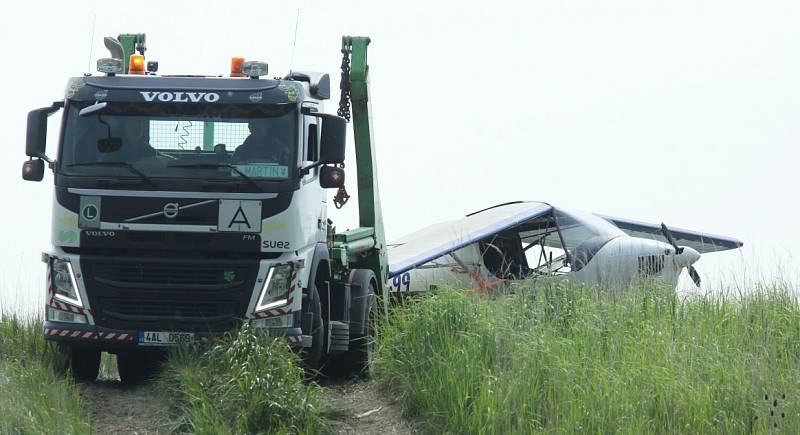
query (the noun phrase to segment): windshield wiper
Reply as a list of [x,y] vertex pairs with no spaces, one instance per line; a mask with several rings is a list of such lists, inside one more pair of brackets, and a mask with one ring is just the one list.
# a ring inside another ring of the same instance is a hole
[[176,164],[168,164],[167,167],[195,168],[220,168],[225,167],[231,169],[239,175],[250,184],[258,191],[262,191],[262,190],[258,183],[248,176],[234,165],[227,163],[223,163],[198,163]]
[[150,177],[149,177],[143,172],[134,166],[132,162],[116,161],[97,161],[95,162],[84,162],[69,164],[65,166],[71,167],[82,166],[105,166],[126,167],[132,172],[137,175],[149,185],[155,189],[156,185]]

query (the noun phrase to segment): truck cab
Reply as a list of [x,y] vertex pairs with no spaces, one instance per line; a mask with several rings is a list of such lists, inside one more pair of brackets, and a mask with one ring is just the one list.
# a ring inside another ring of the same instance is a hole
[[[69,78],[63,101],[29,112],[26,152],[30,158],[23,167],[23,179],[39,181],[46,162],[54,174],[51,250],[42,255],[48,271],[44,338],[57,341],[70,355],[73,373],[79,378],[94,379],[101,351],[117,353],[121,379],[135,382],[145,375],[143,370],[163,346],[222,334],[248,324],[269,334],[283,336],[304,352],[311,365],[318,365],[323,353],[335,353],[336,323],[350,323],[350,277],[338,284],[332,281],[326,189],[344,186],[345,119],[324,113],[324,101],[330,98],[329,74],[294,72],[281,78],[267,79],[267,64],[233,59],[231,77],[162,76],[135,69],[133,49],[127,67],[114,69],[114,61],[97,62],[104,75]],[[60,109],[62,113],[58,147],[50,150],[45,147],[46,117]],[[343,305],[348,312],[335,321],[329,311]]]

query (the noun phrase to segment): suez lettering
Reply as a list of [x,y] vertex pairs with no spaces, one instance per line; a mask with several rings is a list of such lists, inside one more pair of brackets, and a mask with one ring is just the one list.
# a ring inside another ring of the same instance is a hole
[[[263,249],[278,249],[289,250],[291,246],[291,242],[287,241],[261,240],[261,245]],[[259,240],[259,235],[255,234],[242,234],[242,241],[255,241]]]
[[262,242],[262,249],[282,249],[289,250],[291,245],[290,241],[270,241],[266,240]]
[[221,95],[211,92],[183,92],[179,91],[173,92],[141,91],[140,92],[146,102],[152,102],[157,99],[161,102],[187,102],[196,103],[202,100],[209,103],[213,103],[219,101]]
[[[261,242],[261,244],[263,249],[278,249],[289,250],[291,246],[291,242],[287,241],[281,241],[265,240]],[[242,241],[254,241],[258,239],[258,236],[254,234],[242,234]]]

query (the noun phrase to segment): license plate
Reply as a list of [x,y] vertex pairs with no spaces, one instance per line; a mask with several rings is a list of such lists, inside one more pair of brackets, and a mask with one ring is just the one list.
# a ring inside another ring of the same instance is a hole
[[194,333],[188,332],[176,332],[154,331],[139,331],[139,342],[141,345],[164,346],[175,345],[192,341],[194,338]]

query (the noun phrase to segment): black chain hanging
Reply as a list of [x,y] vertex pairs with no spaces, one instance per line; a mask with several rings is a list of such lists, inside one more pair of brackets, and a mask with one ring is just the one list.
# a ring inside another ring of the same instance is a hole
[[350,195],[347,192],[344,187],[340,187],[337,192],[337,193],[333,199],[334,204],[337,209],[341,209],[348,201],[350,199]]
[[350,61],[349,57],[350,51],[349,47],[343,46],[342,49],[343,57],[341,65],[341,74],[340,87],[341,93],[337,115],[344,118],[349,123],[351,119],[350,106],[351,89],[350,76]]
[[[337,115],[343,118],[349,123],[351,119],[351,105],[350,101],[351,97],[351,91],[350,72],[351,72],[349,55],[350,51],[349,46],[343,45],[341,52],[343,55],[341,66],[341,74],[340,87],[341,93]],[[332,201],[337,209],[341,209],[348,201],[350,197],[343,185],[338,190]]]

